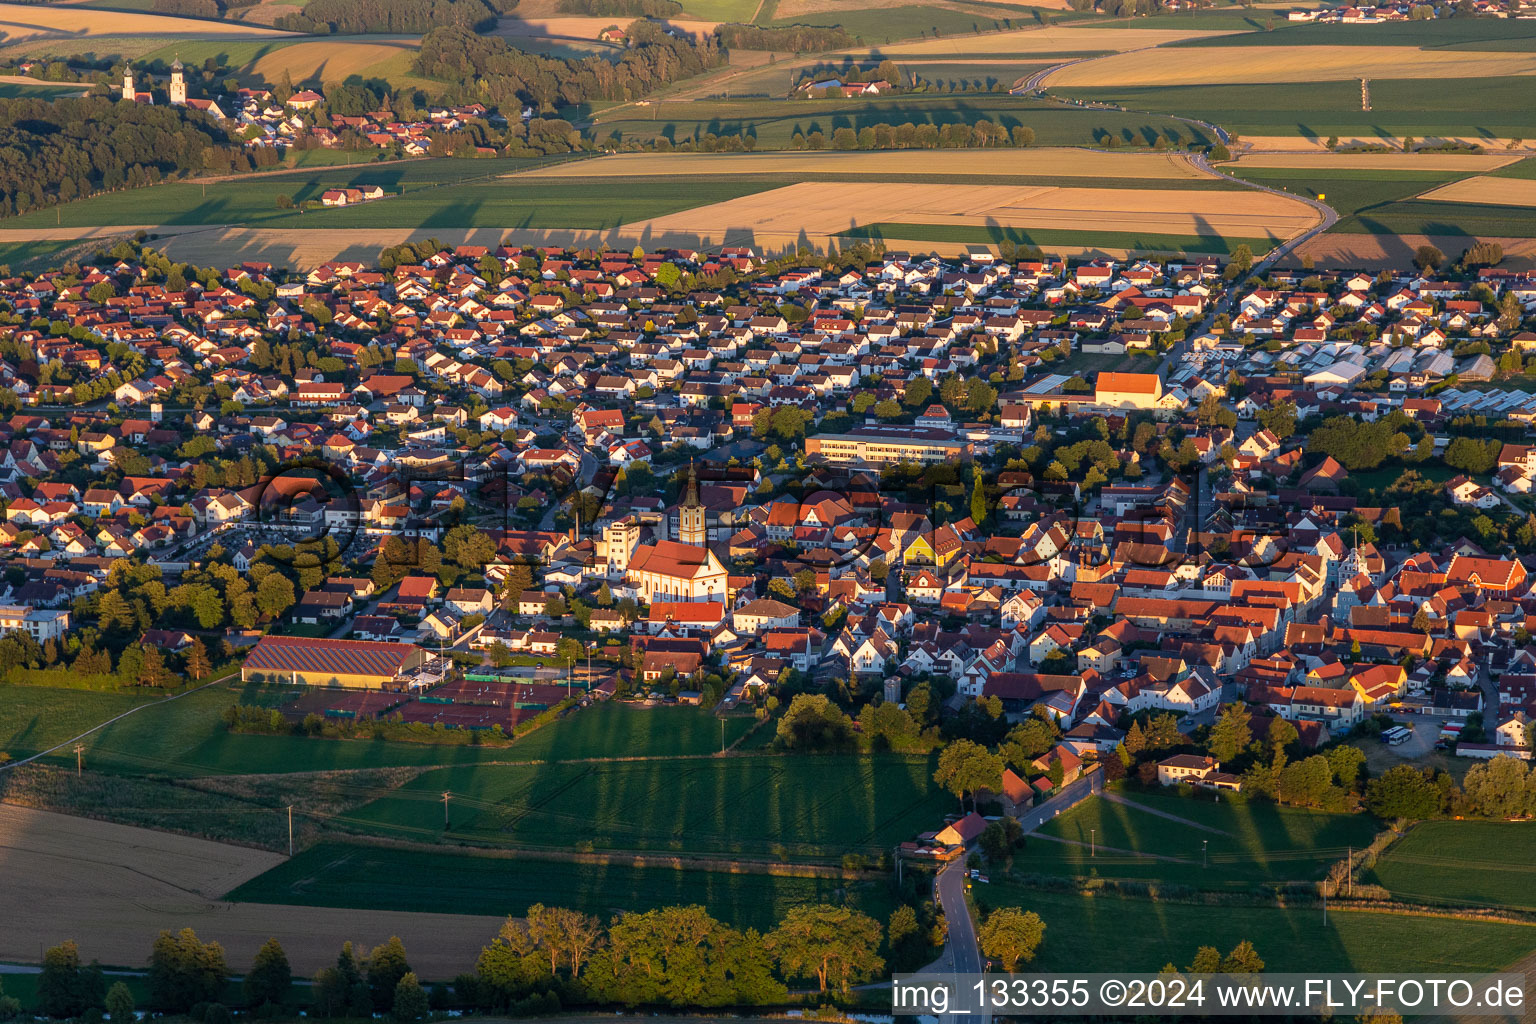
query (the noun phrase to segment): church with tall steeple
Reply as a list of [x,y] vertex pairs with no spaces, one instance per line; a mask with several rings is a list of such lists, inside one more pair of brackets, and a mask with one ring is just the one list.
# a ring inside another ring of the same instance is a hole
[[679,524],[676,540],[662,540],[652,544],[640,544],[634,549],[625,568],[625,579],[646,602],[667,601],[728,601],[728,572],[718,556],[708,548],[707,511],[700,497],[696,469],[691,466],[683,498],[678,508]]

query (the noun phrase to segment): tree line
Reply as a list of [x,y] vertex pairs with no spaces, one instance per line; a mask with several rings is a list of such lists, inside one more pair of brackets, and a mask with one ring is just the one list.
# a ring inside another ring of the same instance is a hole
[[451,26],[473,31],[494,27],[496,19],[512,6],[502,0],[314,0],[301,11],[275,19],[275,28],[309,34],[422,33],[440,27]]
[[[732,927],[712,917],[701,905],[621,912],[606,922],[577,910],[534,904],[522,917],[508,917],[495,937],[483,947],[473,967],[446,985],[423,986],[414,971],[398,936],[368,951],[344,943],[334,965],[316,972],[306,1000],[298,996],[287,956],[275,937],[261,947],[240,983],[244,1006],[269,1019],[305,1008],[311,1017],[367,1019],[381,1014],[401,1024],[423,1020],[435,1009],[471,1009],[520,1015],[555,1012],[568,1005],[685,1007],[696,1008],[778,1004],[790,999],[789,984],[812,985],[818,993],[848,996],[855,985],[884,973],[888,960],[914,968],[926,959],[942,925],[924,932],[912,907],[903,904],[892,914],[889,930],[859,910],[830,903],[792,906],[772,931]],[[189,1015],[203,1024],[227,1024],[231,974],[223,946],[186,930],[161,932],[152,945],[148,975],[149,1011]],[[134,1020],[134,997],[122,981],[108,987],[100,965],[83,963],[76,942],[70,940],[46,950],[37,989],[38,1011],[49,1017],[76,1017],[109,1008],[113,1022]],[[1032,956],[1045,927],[1031,914],[1024,934],[1014,934],[1008,915],[999,910],[994,945],[1019,959]]]
[[209,116],[185,108],[127,103],[100,97],[77,97],[50,101],[33,98],[0,99],[0,216],[9,216],[105,190],[146,185],[186,173],[249,169],[249,160]]
[[628,28],[630,46],[616,62],[597,56],[577,60],[547,57],[515,49],[498,37],[480,36],[462,26],[435,28],[424,37],[415,65],[417,72],[452,84],[450,99],[475,99],[510,109],[527,105],[546,110],[597,99],[628,100],[642,96],[660,87],[722,64],[726,58],[712,37],[697,42],[668,35],[658,23],[638,20]]

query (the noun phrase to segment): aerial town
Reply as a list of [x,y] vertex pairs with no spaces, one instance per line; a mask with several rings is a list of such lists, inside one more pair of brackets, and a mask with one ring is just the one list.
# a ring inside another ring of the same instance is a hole
[[[1526,1022],[1536,953],[1536,114],[1536,13],[1520,0],[1446,0],[1367,6],[1206,0],[0,0],[0,1022],[227,1024],[661,1021],[1166,1020],[1275,1016],[1366,1024],[1468,1018],[1468,1005],[1378,985],[1451,978],[1477,992],[1480,1019]],[[1312,986],[1376,978],[1372,999]]]

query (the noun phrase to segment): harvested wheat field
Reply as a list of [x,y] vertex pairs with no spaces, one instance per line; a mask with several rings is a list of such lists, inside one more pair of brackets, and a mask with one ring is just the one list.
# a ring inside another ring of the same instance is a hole
[[366,911],[222,902],[222,893],[284,860],[276,854],[166,833],[0,804],[0,921],[0,961],[36,962],[42,948],[70,937],[79,941],[82,957],[111,965],[136,966],[146,963],[152,942],[160,930],[192,927],[200,936],[223,944],[233,970],[241,973],[267,938],[279,938],[296,972],[304,977],[331,963],[344,940],[372,946],[399,934],[416,970],[426,978],[447,978],[472,967],[479,950],[495,933],[502,919],[476,916]]
[[342,82],[354,74],[366,78],[377,77],[381,65],[391,61],[408,65],[413,61],[418,48],[416,40],[391,39],[383,41],[347,41],[303,42],[274,49],[257,60],[251,70],[268,82],[278,82],[286,71],[293,82],[315,81]]
[[[913,6],[913,0],[780,0],[774,15],[776,20],[787,21],[811,15],[836,13],[841,14],[856,11],[884,10]],[[923,6],[971,15],[990,25],[994,20],[1009,16],[1020,17],[1024,12],[1007,10],[989,3],[972,3],[965,0],[935,0]],[[1070,6],[1067,0],[1035,0],[1030,7],[1058,10],[1069,10]]]
[[[1536,53],[1427,50],[1404,46],[1341,46],[1320,45],[1300,47],[1214,47],[1183,51],[1199,57],[1174,59],[1170,53],[1151,50],[1115,54],[1075,64],[1050,77],[1052,88],[1185,85],[1199,84],[1304,83],[1319,81],[1367,78],[1413,78],[1426,79],[1491,77],[1536,74]],[[1298,92],[1297,105],[1305,106],[1305,97]]]
[[1479,176],[1475,176],[1444,185],[1421,194],[1419,199],[1450,202],[1474,203],[1526,207],[1536,207],[1536,180]]
[[1523,158],[1517,154],[1395,153],[1255,153],[1243,155],[1237,162],[1240,168],[1283,168],[1329,170],[1361,169],[1374,170],[1450,170],[1474,172],[1499,169]]
[[1193,167],[1184,155],[1168,153],[1116,153],[1074,148],[903,151],[899,153],[869,152],[771,152],[746,154],[630,153],[568,163],[549,168],[518,172],[507,177],[578,178],[701,175],[804,175],[829,174],[940,174],[952,176],[1040,175],[1140,179],[1201,179],[1213,177]]
[[1172,29],[1107,29],[1060,27],[1049,27],[983,34],[979,36],[961,36],[905,41],[881,46],[873,50],[861,47],[844,52],[852,54],[898,57],[941,56],[959,54],[981,56],[990,55],[1007,56],[1094,51],[1123,51],[1156,46],[1185,39],[1232,34],[1220,31]]
[[665,243],[670,238],[708,246],[749,233],[765,246],[805,237],[814,245],[854,227],[885,222],[1054,230],[1289,238],[1315,225],[1319,216],[1311,207],[1289,198],[1258,192],[1082,188],[1040,186],[938,185],[899,183],[802,183],[625,225],[622,232]]
[[79,40],[92,37],[129,35],[223,37],[229,36],[262,37],[292,35],[267,28],[208,20],[194,20],[163,15],[125,11],[113,11],[71,6],[0,3],[0,46],[51,39]]

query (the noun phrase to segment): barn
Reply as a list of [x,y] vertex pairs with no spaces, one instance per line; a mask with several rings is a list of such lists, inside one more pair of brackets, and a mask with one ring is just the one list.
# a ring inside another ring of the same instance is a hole
[[368,689],[399,689],[425,662],[428,654],[420,648],[407,644],[278,636],[263,636],[252,649],[242,666],[242,680],[248,682],[268,682]]

